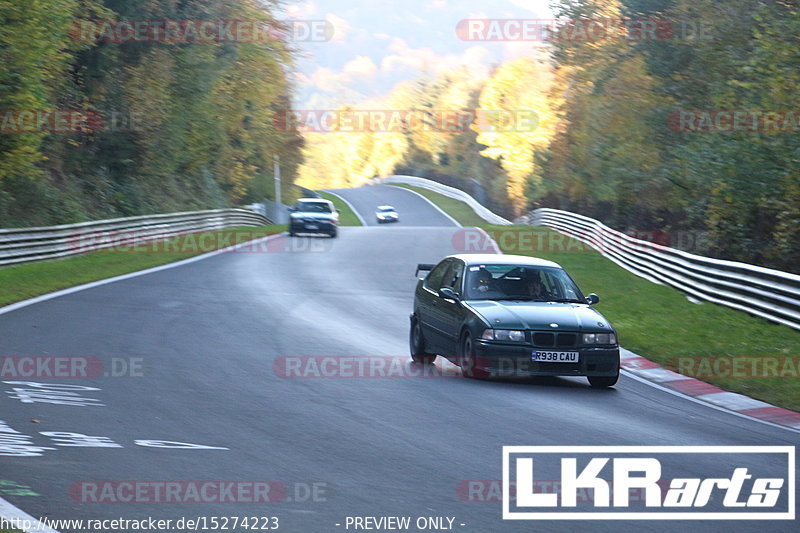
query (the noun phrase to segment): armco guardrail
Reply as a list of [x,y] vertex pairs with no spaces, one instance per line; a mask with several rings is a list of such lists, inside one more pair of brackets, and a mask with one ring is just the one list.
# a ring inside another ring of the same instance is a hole
[[510,225],[511,222],[500,216],[494,213],[474,199],[472,196],[461,190],[426,179],[412,176],[395,175],[387,177],[374,179],[371,183],[382,183],[389,184],[396,183],[409,185],[427,189],[438,193],[448,197],[460,200],[466,203],[482,218],[490,224],[503,225]]
[[738,309],[800,330],[800,276],[785,272],[739,262],[715,259],[697,255],[638,239],[612,229],[594,219],[565,211],[541,208],[518,220],[526,224],[549,227],[588,244],[621,267],[653,282],[674,287],[696,298]]
[[220,209],[214,210],[130,217],[45,227],[37,227],[0,230],[0,266],[39,260],[56,258],[113,247],[132,245],[155,239],[165,239],[186,233],[221,229],[239,226],[258,226],[271,223],[269,219],[255,212],[243,209]]

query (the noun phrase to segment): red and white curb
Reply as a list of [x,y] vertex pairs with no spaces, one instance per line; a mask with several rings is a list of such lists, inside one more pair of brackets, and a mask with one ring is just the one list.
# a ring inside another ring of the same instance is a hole
[[621,368],[633,376],[660,385],[663,389],[736,414],[742,416],[754,419],[773,425],[800,431],[800,413],[766,403],[741,394],[726,391],[703,381],[669,370],[656,363],[625,349],[620,349]]

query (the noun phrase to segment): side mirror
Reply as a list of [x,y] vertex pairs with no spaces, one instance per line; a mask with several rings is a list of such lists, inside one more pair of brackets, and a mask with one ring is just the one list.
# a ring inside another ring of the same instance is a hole
[[415,276],[418,276],[420,271],[428,271],[432,270],[435,265],[433,264],[418,264],[416,269]]
[[287,209],[288,211],[293,212],[297,210],[298,209],[294,206],[289,206]]
[[459,299],[458,295],[454,291],[451,287],[444,287],[439,289],[439,296],[443,298],[458,301]]
[[586,302],[590,305],[594,305],[598,303],[599,303],[600,299],[598,295],[594,293],[590,293],[586,298]]

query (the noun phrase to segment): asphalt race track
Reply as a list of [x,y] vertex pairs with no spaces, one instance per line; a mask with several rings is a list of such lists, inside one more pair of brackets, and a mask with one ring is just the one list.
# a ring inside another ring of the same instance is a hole
[[[0,401],[0,435],[27,436],[29,456],[0,456],[0,496],[34,517],[73,519],[239,517],[279,517],[279,531],[305,533],[346,531],[346,516],[452,517],[452,530],[479,533],[511,531],[798,531],[795,521],[503,521],[499,501],[472,501],[463,488],[472,480],[500,480],[503,445],[796,446],[800,440],[798,433],[734,416],[662,391],[624,375],[614,390],[592,390],[584,379],[478,381],[454,378],[282,376],[311,356],[372,357],[372,361],[391,361],[383,355],[407,359],[408,316],[411,311],[416,263],[436,261],[453,250],[454,224],[417,195],[393,186],[374,186],[336,191],[360,211],[369,227],[342,228],[338,239],[318,237],[277,238],[280,245],[261,252],[225,253],[200,261],[66,295],[0,315],[0,356],[94,356],[122,377],[3,379]],[[236,503],[155,502],[142,495],[138,501],[113,503],[102,493],[103,481],[151,483],[160,482],[270,482],[273,503],[246,503],[247,495],[235,495]],[[700,455],[675,457],[673,467],[689,477],[712,466]],[[376,226],[374,208],[381,204],[395,205],[402,219],[396,224]],[[58,446],[82,439],[62,432],[105,438],[81,442],[94,446]],[[3,489],[23,486],[37,495]],[[584,287],[584,291],[602,293],[602,287]],[[188,443],[208,448],[149,441]],[[443,373],[451,366],[436,362]]]

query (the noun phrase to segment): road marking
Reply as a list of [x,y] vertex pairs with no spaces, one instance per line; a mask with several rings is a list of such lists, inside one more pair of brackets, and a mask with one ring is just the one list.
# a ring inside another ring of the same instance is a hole
[[416,195],[421,198],[435,209],[440,213],[453,222],[453,224],[460,228],[463,227],[462,225],[433,202],[427,198],[416,191],[407,188],[389,184],[383,184],[383,185],[406,191]]
[[134,443],[139,446],[150,447],[176,449],[194,449],[217,450],[229,450],[229,448],[204,445],[180,442],[160,440],[135,440]]
[[52,440],[56,446],[67,447],[93,447],[116,448],[124,447],[114,442],[109,437],[95,436],[91,436],[79,433],[65,432],[38,432]]
[[31,528],[21,529],[26,533],[59,533],[58,531],[47,526],[43,523],[29,515],[2,498],[0,498],[0,515],[10,522],[14,522],[18,524],[31,524]]
[[12,480],[6,480],[0,479],[0,494],[3,494],[15,496],[36,497],[40,497],[40,494],[32,490],[32,487],[18,483]]
[[720,392],[697,396],[698,399],[736,411],[768,407],[772,407],[770,404],[735,393],[731,392]]
[[329,190],[323,190],[327,193],[337,197],[343,201],[353,212],[359,220],[363,226],[367,226],[365,219],[361,215],[349,201],[345,198],[340,195]]
[[4,384],[15,385],[23,385],[27,388],[17,387],[12,388],[12,391],[5,391],[10,398],[19,400],[23,403],[47,403],[59,405],[80,406],[104,406],[101,400],[94,398],[84,398],[72,390],[86,391],[100,391],[101,389],[87,386],[54,384],[48,384],[35,382],[15,381],[3,381]]

